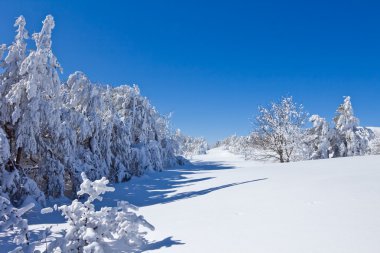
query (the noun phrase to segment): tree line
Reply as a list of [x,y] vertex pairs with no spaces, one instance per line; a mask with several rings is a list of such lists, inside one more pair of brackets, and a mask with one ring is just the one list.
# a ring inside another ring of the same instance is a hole
[[55,26],[54,18],[49,14],[43,22],[41,31],[33,34],[32,39],[35,43],[35,50],[27,50],[27,41],[29,37],[24,17],[20,16],[14,24],[17,29],[14,41],[10,46],[0,45],[0,192],[6,195],[13,205],[20,206],[25,199],[30,197],[43,205],[46,196],[59,197],[63,195],[74,197],[82,181],[81,173],[84,172],[91,181],[105,176],[112,182],[126,181],[133,176],[138,176],[150,170],[161,171],[163,168],[185,163],[181,156],[188,156],[196,152],[202,152],[203,148],[195,148],[204,145],[204,141],[171,131],[169,117],[159,114],[146,97],[141,96],[138,86],[125,85],[114,87],[93,84],[85,74],[79,71],[70,75],[66,81],[61,81],[59,73],[62,69],[52,50],[52,32]]
[[[235,135],[229,137],[224,140],[218,142],[216,146],[223,146],[235,153],[242,154],[248,159],[253,159],[274,160],[282,163],[286,162],[315,159],[323,159],[340,157],[354,156],[379,153],[379,139],[371,129],[359,126],[359,120],[355,116],[350,97],[347,96],[337,110],[331,125],[326,119],[318,115],[309,116],[304,110],[303,106],[296,103],[292,97],[284,97],[278,102],[273,102],[268,106],[260,106],[254,124],[254,128],[249,136],[243,136],[239,137]],[[306,128],[307,119],[311,123],[312,127]]]

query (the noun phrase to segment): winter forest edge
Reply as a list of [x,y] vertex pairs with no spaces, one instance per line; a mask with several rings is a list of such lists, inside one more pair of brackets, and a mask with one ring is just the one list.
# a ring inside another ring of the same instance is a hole
[[[112,182],[121,182],[152,170],[159,171],[165,168],[187,163],[186,157],[207,151],[207,142],[202,138],[194,138],[183,135],[179,130],[171,131],[169,123],[169,117],[160,115],[145,97],[141,96],[137,85],[112,87],[92,84],[82,71],[70,75],[66,82],[60,82],[59,73],[62,69],[52,51],[52,32],[55,25],[53,17],[48,15],[44,21],[41,31],[32,35],[37,49],[28,51],[26,41],[29,37],[24,17],[20,16],[15,23],[17,30],[14,42],[8,47],[4,44],[0,46],[1,73],[0,96],[0,172],[1,182],[0,186],[1,200],[1,227],[20,230],[21,239],[14,240],[16,244],[28,243],[27,232],[21,233],[26,227],[26,221],[18,217],[35,205],[45,206],[46,202],[45,196],[57,198],[64,195],[74,198],[79,190],[84,176],[90,181],[106,177]],[[26,208],[17,209],[12,206],[20,207],[26,205]]]
[[[104,239],[124,242],[126,248],[137,248],[146,243],[140,227],[153,231],[153,225],[135,213],[138,208],[124,201],[117,202],[117,207],[105,207],[97,211],[92,202],[102,199],[101,194],[115,190],[107,184],[126,181],[135,176],[140,176],[149,171],[161,171],[166,168],[184,165],[194,155],[205,154],[209,146],[204,138],[189,137],[171,128],[169,116],[161,115],[140,92],[137,85],[124,85],[115,87],[93,84],[85,74],[79,71],[70,75],[66,81],[60,80],[59,73],[62,69],[52,50],[52,34],[55,24],[52,16],[48,15],[44,21],[40,32],[32,34],[32,39],[35,43],[35,50],[28,50],[26,42],[29,38],[25,19],[21,16],[15,21],[16,33],[14,42],[8,46],[0,44],[0,228],[14,230],[14,242],[17,247],[13,252],[34,252],[34,243],[29,238],[27,220],[22,218],[23,214],[35,206],[46,207],[46,198],[58,198],[65,196],[73,200],[73,204],[43,208],[42,213],[61,212],[70,227],[63,237],[45,248],[47,252],[102,252],[107,249]],[[350,97],[346,96],[337,110],[332,123],[317,115],[310,115],[289,96],[267,106],[260,107],[254,123],[254,129],[249,136],[232,136],[217,142],[216,147],[221,147],[249,159],[283,163],[297,161],[380,154],[380,139],[372,129],[359,126],[359,120],[355,117]],[[85,196],[85,201],[75,199]],[[309,120],[311,127],[305,127]]]

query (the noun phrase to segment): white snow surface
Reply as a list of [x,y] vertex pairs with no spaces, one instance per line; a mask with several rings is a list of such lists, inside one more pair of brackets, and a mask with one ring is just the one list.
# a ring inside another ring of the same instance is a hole
[[169,236],[183,244],[161,249],[161,252],[231,252],[304,253],[308,252],[319,253],[332,252],[337,253],[380,252],[380,156],[370,156],[311,161],[283,164],[264,164],[253,161],[246,161],[221,149],[213,149],[205,156],[198,156],[194,162],[198,167],[194,174],[186,175],[185,181],[213,178],[195,183],[178,183],[182,186],[174,189],[170,196],[187,195],[187,198],[161,205],[152,205],[141,209],[146,219],[156,226],[156,231],[148,235],[151,240],[160,240]]
[[[193,164],[175,168],[162,172],[153,172],[125,183],[113,185],[115,192],[107,193],[100,205],[105,206],[115,205],[115,200],[125,200],[140,207],[139,213],[149,222],[155,226],[156,230],[148,233],[147,237],[149,244],[141,252],[213,252],[320,253],[332,252],[337,253],[380,252],[380,156],[371,156],[340,158],[283,164],[248,161],[221,148],[209,150],[207,155],[194,156]],[[48,224],[61,222],[58,213],[45,216],[35,213],[39,217],[34,217],[30,214],[31,230],[42,230]],[[122,248],[114,245],[114,252],[124,252]],[[63,226],[59,224],[52,227],[56,229]]]

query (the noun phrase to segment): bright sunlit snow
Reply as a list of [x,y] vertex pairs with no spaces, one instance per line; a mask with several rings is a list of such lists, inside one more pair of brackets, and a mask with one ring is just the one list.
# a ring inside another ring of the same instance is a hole
[[[332,252],[336,253],[379,252],[380,248],[380,197],[380,156],[353,157],[282,164],[248,161],[221,148],[210,150],[208,154],[194,157],[192,165],[174,168],[160,173],[155,172],[133,179],[129,183],[115,184],[116,191],[106,194],[101,206],[111,205],[117,200],[127,200],[132,204],[140,206],[140,213],[157,228],[148,234],[149,244],[143,249],[153,252],[235,252],[298,253],[310,252],[317,253]],[[30,225],[32,229],[42,229],[45,225]],[[124,250],[114,245],[114,250],[122,252]],[[32,222],[39,219],[29,217]]]

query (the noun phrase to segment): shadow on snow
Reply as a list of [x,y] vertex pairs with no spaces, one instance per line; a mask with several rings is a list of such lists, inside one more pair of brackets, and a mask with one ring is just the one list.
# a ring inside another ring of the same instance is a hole
[[[115,188],[115,192],[105,194],[102,202],[95,201],[94,203],[97,209],[103,206],[115,206],[118,200],[126,200],[130,203],[139,207],[149,206],[159,204],[163,204],[204,195],[219,190],[231,187],[268,179],[264,178],[255,179],[239,182],[231,183],[200,190],[183,192],[177,192],[179,188],[210,180],[214,178],[206,175],[208,172],[234,169],[234,166],[227,166],[217,162],[196,162],[196,163],[165,170],[159,173],[155,172],[148,173],[138,178],[134,178],[128,182],[111,185]],[[181,245],[186,244],[178,240],[173,240],[171,236],[160,241],[154,242],[150,242],[142,248],[137,250],[137,253],[149,250],[156,250],[165,247],[170,247],[176,245]],[[57,215],[49,214],[45,215],[39,215],[29,220],[29,224],[34,224],[61,223],[65,221],[62,217],[58,218]],[[202,177],[203,173],[206,176]],[[195,176],[198,178],[193,178]]]
[[[188,177],[201,175],[211,171],[222,170],[229,170],[235,168],[231,166],[227,166],[217,163],[198,163],[194,164],[190,164],[182,167],[178,167],[166,170],[159,173],[150,173],[140,178],[136,178],[124,184],[118,184],[112,185],[116,188],[115,192],[106,194],[102,204],[104,206],[104,201],[109,202],[113,202],[125,199],[130,203],[140,207],[149,206],[159,204],[164,204],[189,198],[200,196],[219,190],[243,184],[250,183],[257,181],[265,180],[267,178],[262,178],[227,184],[195,191],[181,192],[176,193],[179,188],[192,185],[201,182],[210,180],[214,178],[207,176],[196,178],[190,178]],[[125,190],[125,195],[119,194]]]

